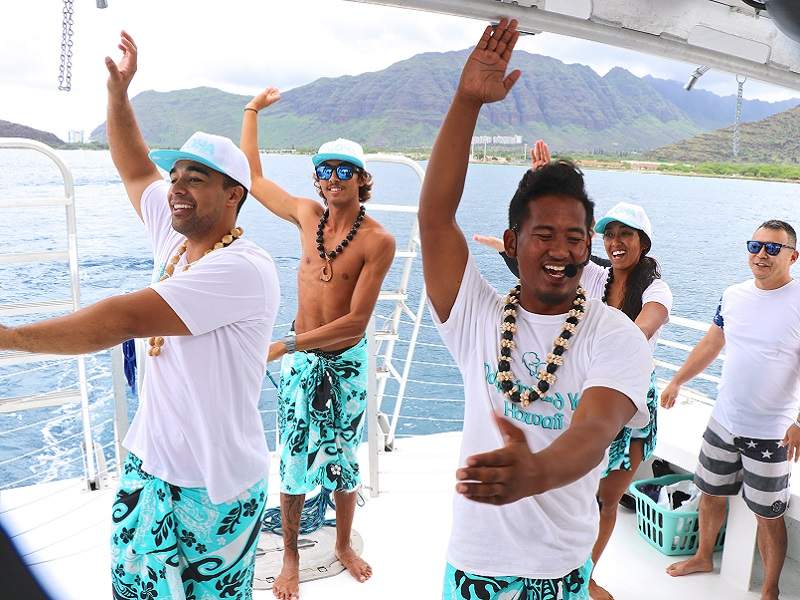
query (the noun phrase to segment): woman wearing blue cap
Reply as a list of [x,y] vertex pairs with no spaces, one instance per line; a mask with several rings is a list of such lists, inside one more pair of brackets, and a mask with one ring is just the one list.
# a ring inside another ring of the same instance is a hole
[[[593,256],[583,269],[580,280],[588,298],[599,298],[608,305],[620,309],[640,328],[654,351],[661,328],[668,322],[673,297],[668,286],[662,279],[657,261],[648,255],[652,244],[652,226],[643,208],[637,205],[621,202],[614,206],[595,224],[595,231],[602,235],[608,261]],[[599,486],[600,520],[599,533],[592,552],[592,560],[596,565],[612,534],[616,520],[618,503],[631,483],[638,466],[652,455],[656,442],[657,418],[657,396],[653,369],[647,402],[651,417],[647,426],[641,429],[624,428],[612,443],[608,455],[608,465]],[[518,275],[516,261],[505,254],[502,240],[475,234],[475,240],[499,251],[514,274]],[[532,166],[534,170],[550,163],[551,157],[547,145],[540,139],[532,151]],[[592,580],[589,587],[592,600],[610,600],[613,596]]]

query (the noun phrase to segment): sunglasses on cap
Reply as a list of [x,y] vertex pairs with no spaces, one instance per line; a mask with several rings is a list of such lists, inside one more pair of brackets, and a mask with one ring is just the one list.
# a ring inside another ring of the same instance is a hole
[[786,248],[794,250],[795,247],[784,244],[773,242],[764,242],[751,240],[746,242],[748,252],[755,255],[761,251],[762,247],[766,249],[766,253],[771,256],[775,256],[779,254],[782,249]]
[[358,171],[357,167],[348,163],[342,163],[334,167],[324,163],[316,167],[315,172],[318,178],[326,181],[331,179],[333,173],[335,172],[338,179],[342,181],[350,180]]

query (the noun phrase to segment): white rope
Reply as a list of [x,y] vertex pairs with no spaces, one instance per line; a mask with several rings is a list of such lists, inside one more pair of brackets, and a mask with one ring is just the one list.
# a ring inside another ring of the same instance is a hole
[[75,418],[81,416],[77,414],[69,414],[57,416],[27,424],[8,430],[0,431],[0,435],[4,435],[12,433],[36,426],[50,423],[54,423],[60,421],[70,418]]
[[463,423],[463,419],[456,419],[433,417],[424,417],[405,415],[400,415],[400,419],[422,420],[432,422],[450,422]]
[[[463,403],[465,399],[461,398],[439,398],[408,396],[404,396],[404,400],[416,400],[428,402],[446,402]],[[397,395],[388,394],[384,394],[384,398],[397,398]]]

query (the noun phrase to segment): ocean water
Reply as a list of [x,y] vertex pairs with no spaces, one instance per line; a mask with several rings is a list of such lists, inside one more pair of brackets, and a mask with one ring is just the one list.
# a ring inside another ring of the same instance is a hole
[[[797,214],[799,187],[793,184],[683,177],[646,173],[587,171],[587,186],[600,215],[619,200],[644,205],[654,225],[653,251],[675,296],[674,314],[708,322],[725,287],[749,276],[744,245],[758,224],[772,217],[792,222]],[[148,285],[153,261],[142,225],[130,205],[107,151],[65,151],[61,153],[75,180],[82,305]],[[66,406],[0,415],[0,488],[80,475],[82,471],[80,407]],[[460,377],[426,315],[415,356],[398,427],[400,437],[459,429],[464,409]],[[522,171],[522,167],[471,164],[458,220],[465,234],[482,233],[500,235],[505,226],[507,205]],[[295,228],[271,215],[253,199],[247,200],[239,220],[247,236],[267,249],[275,259],[281,283],[282,301],[275,337],[282,336],[296,309],[296,268],[300,249]],[[63,249],[66,245],[63,209],[0,209],[0,238],[5,253]],[[50,162],[33,152],[0,150],[0,198],[45,197],[62,194],[60,174]],[[49,263],[0,267],[0,304],[67,297],[68,277],[65,264]],[[57,387],[75,386],[77,372],[73,363],[47,362],[0,368],[0,398],[38,393]],[[108,352],[87,357],[93,434],[112,467],[114,460],[110,363]],[[395,165],[374,165],[374,202],[415,205],[419,190],[418,180],[409,168]],[[308,156],[264,155],[264,173],[294,194],[316,197],[311,178],[311,164]],[[512,278],[497,253],[469,241],[481,271],[501,291],[512,285]],[[406,248],[413,223],[410,215],[374,213],[396,235],[398,249]],[[275,390],[268,378],[264,382],[261,405],[266,436],[274,446],[275,426]],[[420,263],[416,260],[411,277],[408,306],[417,307],[422,281]],[[411,325],[404,322],[395,354],[395,365],[402,368]],[[699,335],[667,326],[667,338],[694,343]],[[388,384],[382,411],[392,412],[396,385]],[[385,289],[397,288],[400,260],[387,279]],[[658,358],[680,360],[680,354],[660,348]],[[393,305],[380,302],[375,313],[388,316]],[[132,417],[138,400],[130,395],[129,411]],[[602,244],[596,239],[595,254],[604,255]],[[8,319],[4,324],[19,324],[27,318]],[[700,385],[700,390],[713,394],[712,387]]]

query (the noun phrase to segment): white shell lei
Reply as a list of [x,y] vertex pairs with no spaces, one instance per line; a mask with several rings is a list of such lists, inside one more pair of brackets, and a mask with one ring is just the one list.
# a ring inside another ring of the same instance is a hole
[[563,355],[569,347],[569,341],[576,333],[580,322],[585,315],[586,298],[584,289],[578,285],[575,299],[561,332],[554,342],[553,350],[546,357],[547,366],[538,373],[538,380],[535,386],[520,392],[518,386],[514,383],[515,377],[511,369],[511,352],[516,347],[512,337],[517,330],[516,321],[521,285],[519,282],[504,299],[505,303],[500,329],[501,338],[500,343],[501,349],[498,358],[498,368],[497,379],[504,394],[511,401],[527,407],[531,402],[542,398],[557,379],[555,373],[564,363]]

